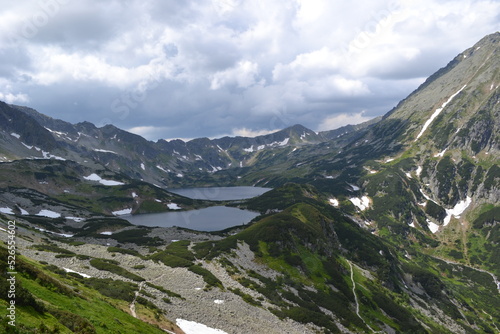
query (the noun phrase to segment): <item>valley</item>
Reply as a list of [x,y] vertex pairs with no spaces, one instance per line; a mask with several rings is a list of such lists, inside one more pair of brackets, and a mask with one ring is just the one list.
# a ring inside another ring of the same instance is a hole
[[[0,234],[5,245],[0,245],[1,275],[0,304],[4,310],[8,307],[8,237],[16,243],[16,328],[3,319],[0,329],[8,333],[196,333],[201,329],[207,333],[498,333],[500,326],[500,144],[499,70],[500,32],[487,36],[457,56],[383,117],[355,126],[317,133],[298,124],[265,136],[152,142],[108,124],[99,128],[88,122],[73,124],[50,118],[28,107],[0,103]],[[253,192],[241,197],[219,197],[225,188]],[[194,224],[194,216],[214,222],[213,229]],[[167,215],[175,215],[186,224],[161,224]],[[248,214],[242,222],[228,215]],[[153,221],[130,223],[149,216]],[[14,221],[16,230],[8,232]]]

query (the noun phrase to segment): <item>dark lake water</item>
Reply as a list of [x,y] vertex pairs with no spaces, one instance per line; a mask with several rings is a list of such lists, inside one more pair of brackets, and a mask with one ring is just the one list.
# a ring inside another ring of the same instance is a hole
[[155,227],[171,227],[175,226],[200,231],[216,231],[225,229],[234,226],[246,224],[258,215],[258,213],[231,207],[217,206],[195,210],[149,214],[145,214],[121,217],[136,225],[141,225]]
[[217,201],[228,200],[235,200],[246,199],[258,196],[272,189],[268,188],[245,186],[239,186],[237,187],[212,187],[202,188],[168,189],[170,192],[187,197],[194,199],[211,200]]
[[[150,214],[145,214],[130,216],[120,216],[133,224],[155,227],[171,227],[175,226],[185,228],[201,231],[216,231],[225,229],[231,227],[246,224],[259,215],[255,212],[229,207],[219,206],[215,206],[197,210],[183,211],[174,211],[162,213]],[[271,188],[251,187],[243,186],[245,187],[221,187],[199,188],[190,188],[169,190],[170,192],[194,199],[212,200],[216,201],[229,200],[237,200],[246,199],[258,196],[272,189]]]

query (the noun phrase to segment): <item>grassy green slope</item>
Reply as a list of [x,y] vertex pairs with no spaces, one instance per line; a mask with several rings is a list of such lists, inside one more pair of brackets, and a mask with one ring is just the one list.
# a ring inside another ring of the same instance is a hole
[[[198,256],[209,260],[225,258],[229,271],[238,271],[230,265],[231,257],[227,255],[243,241],[247,243],[260,261],[283,275],[274,280],[253,274],[258,283],[242,280],[243,284],[265,295],[274,305],[271,311],[281,317],[288,317],[300,322],[312,322],[334,333],[339,332],[338,322],[355,332],[367,332],[383,330],[388,326],[400,333],[454,333],[452,322],[470,333],[488,333],[496,328],[500,314],[497,310],[500,302],[494,283],[488,274],[464,266],[452,264],[424,255],[412,248],[398,247],[391,238],[386,241],[362,228],[331,206],[314,199],[316,192],[313,187],[288,184],[284,188],[290,190],[288,200],[290,206],[278,213],[270,214],[238,234],[216,242],[199,243],[194,248]],[[274,203],[270,191],[264,199],[254,199],[250,201],[254,208],[267,209],[284,203],[281,197]],[[337,323],[324,313],[325,309],[331,311],[338,319]],[[274,193],[278,196],[284,189],[276,189]],[[359,316],[356,312],[356,302],[359,302]],[[260,303],[245,296],[252,303]]]
[[[132,333],[165,333],[158,327],[144,322],[133,317],[124,310],[128,308],[129,298],[137,289],[137,285],[127,285],[128,294],[107,297],[92,288],[89,280],[96,282],[98,279],[84,279],[74,274],[67,274],[56,268],[49,268],[23,257],[17,256],[16,261],[16,286],[15,293],[16,311],[15,328],[7,323],[9,319],[2,316],[3,320],[0,324],[0,331],[7,333]],[[0,306],[5,310],[10,300],[7,292],[9,288],[6,271],[7,249],[0,246],[0,259],[2,270],[0,285]],[[119,282],[107,282],[105,290],[119,290]],[[165,328],[173,328],[167,321],[158,321],[159,325]],[[145,308],[142,313],[154,315],[157,310],[149,310]]]

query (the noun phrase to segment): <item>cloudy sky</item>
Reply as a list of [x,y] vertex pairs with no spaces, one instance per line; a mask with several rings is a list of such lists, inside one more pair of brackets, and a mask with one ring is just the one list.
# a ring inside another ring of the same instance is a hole
[[0,0],[0,101],[29,106],[52,117],[75,123],[87,120],[99,126],[111,124],[141,135],[148,139],[211,137],[260,134],[299,123],[317,131],[361,122],[387,112],[428,77],[458,54],[486,35],[500,30],[500,2],[496,0],[350,0],[202,0],[196,1],[174,0],[52,0],[22,1]]

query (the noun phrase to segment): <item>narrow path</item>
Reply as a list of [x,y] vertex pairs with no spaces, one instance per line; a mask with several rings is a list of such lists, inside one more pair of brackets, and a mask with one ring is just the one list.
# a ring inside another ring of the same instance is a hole
[[350,276],[352,283],[353,286],[352,289],[355,300],[356,306],[356,313],[359,318],[364,321],[362,317],[360,316],[359,311],[359,304],[355,290],[356,286],[353,275],[353,268],[351,263],[348,259],[347,261],[350,267]]
[[137,318],[135,307],[136,300],[141,291],[144,284],[148,282],[153,282],[162,278],[165,274],[165,273],[151,280],[147,281],[143,281],[139,283],[139,287],[138,291],[135,292],[135,296],[129,307],[130,309],[131,315],[135,318]]
[[139,283],[139,287],[138,291],[135,292],[135,296],[133,300],[130,305],[130,309],[131,313],[134,318],[138,318],[137,317],[135,309],[135,306],[136,300],[141,291],[143,286],[145,283],[145,281]]
[[373,333],[377,333],[364,319],[360,314],[360,310],[359,303],[355,290],[356,288],[356,284],[354,280],[354,274],[353,267],[351,261],[350,261],[346,259],[350,267],[350,275],[351,281],[353,286],[352,291],[355,298],[356,308],[356,313],[357,315],[363,322]]

